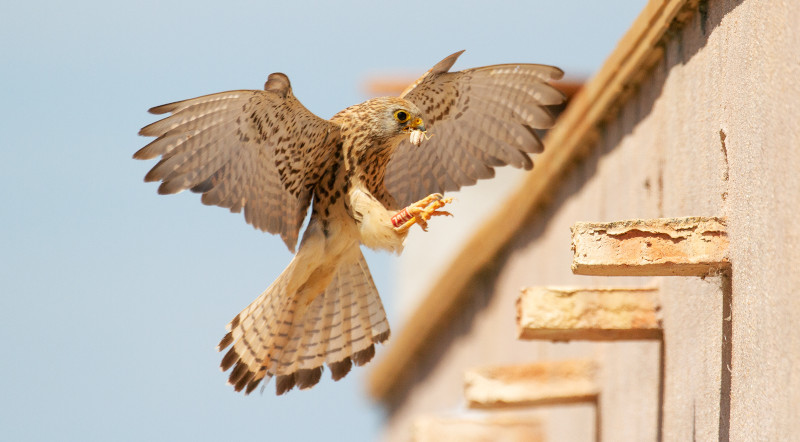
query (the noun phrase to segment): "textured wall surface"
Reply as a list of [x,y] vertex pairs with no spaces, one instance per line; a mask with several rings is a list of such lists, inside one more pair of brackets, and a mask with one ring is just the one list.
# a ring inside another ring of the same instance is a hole
[[[594,441],[598,430],[602,440],[800,440],[800,317],[800,274],[794,266],[800,259],[800,97],[800,3],[795,0],[702,1],[690,20],[665,40],[664,55],[629,98],[601,127],[601,135],[586,157],[570,169],[550,203],[535,214],[493,263],[470,281],[470,301],[461,306],[414,367],[413,372],[389,402],[387,440],[408,440],[413,421],[419,416],[458,415],[464,412],[463,373],[473,367],[572,358],[595,358],[601,366],[599,403],[533,408],[527,412],[543,422],[547,440]],[[628,219],[688,216],[727,216],[733,276],[649,278],[576,276],[571,273],[570,226],[578,221],[612,221]],[[631,286],[660,285],[664,332],[663,345],[660,341],[572,342],[516,341],[515,302],[522,287],[548,285]]]

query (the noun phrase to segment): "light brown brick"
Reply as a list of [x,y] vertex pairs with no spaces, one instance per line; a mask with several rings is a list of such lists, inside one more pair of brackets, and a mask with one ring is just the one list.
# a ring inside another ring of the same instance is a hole
[[730,266],[728,255],[728,238],[724,218],[692,217],[621,221],[608,223],[577,223],[571,228],[573,256],[572,270],[575,274],[609,276],[702,276],[716,273]]
[[465,373],[465,396],[470,407],[476,408],[526,406],[534,405],[559,404],[594,401],[598,393],[598,388],[595,382],[596,366],[592,360],[567,360],[566,361],[544,362],[531,364],[493,367],[472,370]]
[[462,441],[469,442],[490,442],[497,441],[520,442],[536,442],[545,440],[543,426],[540,420],[533,417],[495,417],[483,418],[475,417],[433,418],[429,417],[418,418],[414,425],[413,438],[414,442],[458,442]]
[[658,291],[655,287],[645,288],[579,288],[534,287],[524,289],[517,303],[518,339],[583,340],[624,339],[653,339],[661,336]]

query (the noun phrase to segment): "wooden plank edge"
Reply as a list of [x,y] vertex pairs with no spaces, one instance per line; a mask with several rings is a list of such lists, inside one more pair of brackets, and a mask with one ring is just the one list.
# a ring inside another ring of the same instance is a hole
[[601,223],[579,222],[572,226],[572,247],[574,252],[572,268],[574,274],[602,276],[704,276],[718,274],[731,266],[728,254],[729,244],[725,217],[685,217],[679,218],[638,219]]
[[517,338],[521,340],[549,340],[558,341],[581,340],[615,340],[660,339],[662,335],[658,287],[532,287],[524,289],[517,301]]
[[596,381],[597,365],[593,360],[577,360],[547,361],[527,364],[479,368],[467,371],[464,376],[464,395],[470,408],[493,409],[512,408],[549,405],[561,405],[595,401],[600,392]]

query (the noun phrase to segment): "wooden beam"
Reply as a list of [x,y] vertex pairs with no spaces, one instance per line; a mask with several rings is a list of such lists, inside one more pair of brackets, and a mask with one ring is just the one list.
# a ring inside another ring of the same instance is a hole
[[624,91],[635,86],[661,56],[660,42],[683,8],[695,8],[698,0],[651,0],[646,6],[598,72],[576,95],[545,139],[545,151],[535,159],[536,166],[498,211],[468,238],[461,250],[433,284],[403,328],[394,335],[390,345],[373,366],[368,376],[367,391],[373,398],[384,399],[403,377],[430,339],[439,325],[446,322],[448,315],[460,301],[464,289],[478,271],[486,266],[524,224],[533,210],[545,203],[561,181],[561,177],[581,156],[585,155],[597,136],[597,127],[624,98]]
[[728,251],[729,242],[724,218],[708,217],[692,217],[621,221],[608,223],[576,223],[572,228],[572,246],[574,253],[572,269],[575,274],[609,276],[703,276],[716,273],[730,266]]
[[469,441],[519,441],[542,442],[546,440],[543,425],[540,419],[532,417],[498,417],[481,418],[459,417],[444,418],[440,417],[428,417],[420,418],[414,423],[413,442]]
[[655,287],[641,288],[577,288],[534,287],[524,289],[517,303],[518,339],[577,340],[652,339],[659,339],[662,334],[659,311],[658,291]]
[[500,408],[542,405],[564,404],[595,401],[600,390],[595,381],[597,368],[595,362],[586,360],[567,360],[555,362],[543,362],[532,364],[494,367],[471,370],[465,373],[465,396],[471,408]]

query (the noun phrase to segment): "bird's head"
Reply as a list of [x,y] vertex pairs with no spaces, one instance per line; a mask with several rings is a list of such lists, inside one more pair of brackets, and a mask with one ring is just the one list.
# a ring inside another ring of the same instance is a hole
[[372,115],[376,120],[374,125],[375,135],[382,138],[391,138],[407,136],[416,133],[425,132],[426,128],[421,113],[417,106],[410,102],[401,98],[389,97],[381,97],[369,101],[368,103],[374,112]]

